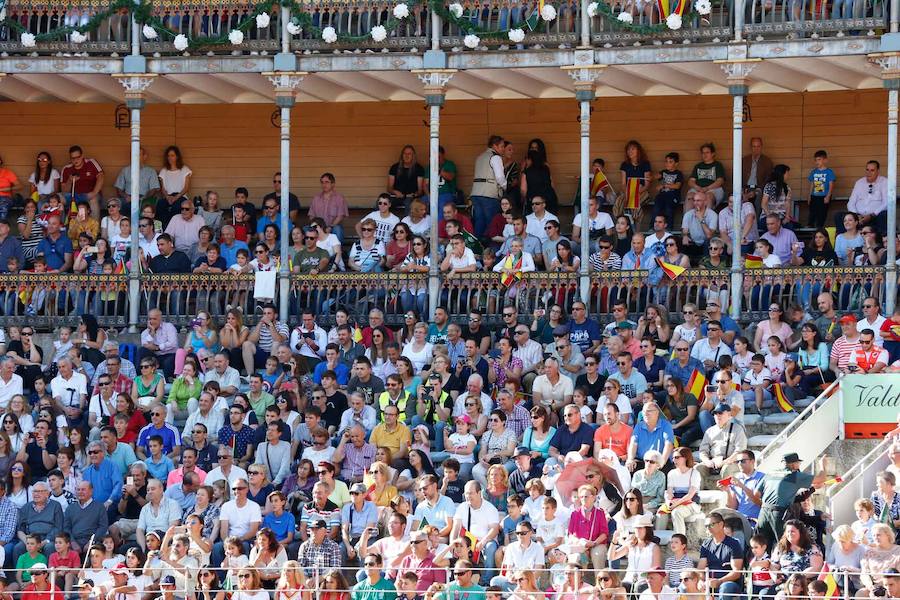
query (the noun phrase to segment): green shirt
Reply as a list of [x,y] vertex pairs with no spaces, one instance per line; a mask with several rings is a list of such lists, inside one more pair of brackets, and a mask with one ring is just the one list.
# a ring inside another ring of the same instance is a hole
[[445,589],[440,600],[482,600],[484,597],[484,588],[476,583],[466,587],[461,586],[457,581],[452,581]]
[[[457,169],[456,164],[449,160],[445,160],[443,164],[439,167],[439,171],[446,171],[454,174],[454,178],[451,180],[446,180],[441,176],[439,180],[439,194],[443,194],[447,193],[456,194],[457,190],[456,179]],[[426,170],[425,180],[430,180],[430,168]]]
[[252,409],[256,415],[260,423],[264,422],[266,408],[276,403],[275,402],[274,397],[270,394],[263,391],[257,400],[254,400],[248,392],[247,397]]
[[809,488],[813,483],[814,475],[797,471],[781,470],[767,474],[764,478],[761,493],[761,499],[763,506],[776,506],[782,509],[789,506],[800,488]]
[[351,593],[351,600],[396,600],[395,585],[389,580],[381,577],[377,583],[371,584],[367,578],[354,586]]
[[40,552],[36,557],[32,558],[29,553],[26,552],[19,557],[16,563],[16,570],[25,570],[23,573],[22,578],[24,582],[31,582],[31,573],[29,569],[35,564],[40,563],[48,564],[48,560]]
[[315,269],[319,269],[322,259],[329,260],[330,256],[326,250],[317,247],[314,251],[310,252],[305,248],[294,255],[293,260],[292,269],[296,272],[306,274]]
[[700,162],[695,165],[691,173],[691,177],[694,178],[699,186],[704,187],[711,185],[717,179],[722,177],[723,181],[726,177],[726,172],[724,166],[719,161],[715,161],[710,164]]

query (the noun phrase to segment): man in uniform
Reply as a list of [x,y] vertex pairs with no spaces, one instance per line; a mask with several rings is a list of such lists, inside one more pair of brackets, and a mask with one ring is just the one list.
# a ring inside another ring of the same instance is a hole
[[783,516],[785,511],[791,503],[800,488],[820,488],[825,480],[824,472],[816,475],[800,472],[801,460],[796,452],[783,455],[785,469],[767,474],[764,478],[761,491],[762,508],[759,515],[756,533],[764,535],[768,538],[770,548],[780,539],[783,532]]

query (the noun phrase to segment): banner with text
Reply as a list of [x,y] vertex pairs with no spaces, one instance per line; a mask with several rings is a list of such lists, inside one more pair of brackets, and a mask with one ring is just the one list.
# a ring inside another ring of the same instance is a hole
[[897,427],[897,418],[900,411],[900,374],[893,373],[889,374],[849,374],[841,380],[840,386],[842,397],[842,412],[846,436],[858,438],[865,437],[880,437]]

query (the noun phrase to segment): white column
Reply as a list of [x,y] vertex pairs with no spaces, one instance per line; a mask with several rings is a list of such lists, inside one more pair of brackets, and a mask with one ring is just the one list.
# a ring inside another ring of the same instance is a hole
[[[881,66],[883,85],[888,92],[887,121],[887,173],[888,185],[886,255],[885,294],[882,305],[886,314],[891,314],[896,306],[897,286],[897,260],[896,247],[897,195],[898,123],[898,89],[900,89],[900,52],[886,52],[870,55],[870,60]],[[896,17],[896,13],[892,13],[892,27]]]
[[579,242],[580,246],[580,259],[579,284],[581,300],[589,307],[591,287],[589,267],[590,226],[588,221],[590,188],[591,179],[590,170],[591,159],[590,146],[590,126],[591,104],[596,98],[595,87],[597,79],[606,65],[591,65],[567,66],[563,67],[574,81],[576,99],[579,103],[580,123],[580,179],[580,211],[582,222]]
[[743,257],[741,252],[742,228],[741,212],[743,183],[742,178],[743,130],[743,116],[744,100],[749,91],[746,79],[759,60],[745,59],[719,63],[726,75],[733,100],[732,119],[732,179],[733,213],[731,285],[730,313],[733,319],[740,318],[743,283]]
[[130,177],[131,181],[130,194],[131,249],[130,253],[132,266],[129,270],[129,327],[134,331],[139,324],[140,292],[140,267],[139,223],[141,202],[140,191],[140,158],[141,112],[146,102],[144,94],[157,76],[156,74],[120,74],[114,75],[125,90],[126,105],[130,110],[131,123],[130,138]]
[[281,258],[279,268],[279,319],[283,322],[288,322],[289,316],[290,275],[289,264],[290,219],[289,214],[291,109],[296,102],[295,95],[298,86],[305,76],[306,72],[266,72],[266,76],[275,88],[277,105],[280,109],[280,164],[281,178],[280,201],[280,252]]
[[[424,84],[426,103],[429,109],[429,210],[431,241],[429,245],[430,259],[428,290],[429,306],[428,305],[429,320],[433,319],[435,310],[439,303],[440,291],[440,276],[439,268],[440,258],[437,240],[438,222],[439,218],[438,202],[440,175],[439,155],[440,137],[440,113],[445,101],[445,87],[456,71],[448,69],[413,71]],[[434,39],[438,39],[435,34]]]

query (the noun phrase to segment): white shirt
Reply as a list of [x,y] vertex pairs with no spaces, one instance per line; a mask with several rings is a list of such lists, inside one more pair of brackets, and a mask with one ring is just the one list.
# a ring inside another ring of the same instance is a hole
[[375,237],[378,242],[385,244],[391,241],[394,228],[400,221],[399,217],[391,213],[386,217],[382,217],[378,210],[369,213],[362,219],[372,219],[376,225]]
[[377,424],[377,414],[374,408],[369,405],[365,405],[362,410],[359,419],[354,417],[354,410],[352,407],[345,410],[342,414],[338,431],[339,434],[356,424],[360,425],[365,429],[367,433],[372,431]]
[[[614,228],[614,224],[610,215],[599,210],[597,216],[588,218],[589,227],[589,231],[596,231],[601,230],[605,231]],[[573,217],[573,226],[583,228],[584,219],[581,212]]]
[[545,564],[544,551],[543,546],[539,543],[532,540],[527,549],[523,547],[519,541],[514,541],[506,546],[502,564],[511,569],[530,569],[543,568]]
[[645,248],[648,250],[652,249],[654,246],[665,243],[665,241],[672,237],[672,234],[664,231],[662,239],[658,237],[658,233],[656,232],[646,237]]
[[545,211],[543,216],[539,218],[533,213],[529,214],[526,219],[526,233],[538,237],[542,243],[547,241],[549,238],[543,226],[549,221],[552,220],[560,221],[557,217],[548,211]]
[[458,521],[461,525],[474,534],[476,538],[481,539],[487,536],[493,527],[499,526],[501,521],[498,510],[486,500],[482,500],[481,508],[477,509],[472,508],[470,503],[464,502],[458,506],[454,515],[454,521]]
[[247,534],[252,523],[261,523],[262,519],[260,507],[257,503],[248,499],[243,507],[237,507],[237,500],[231,500],[223,504],[220,511],[220,521],[228,521],[228,535],[235,536],[240,538]]
[[466,247],[463,256],[459,257],[453,253],[449,253],[451,268],[454,269],[458,269],[477,264],[473,251]]
[[[327,332],[320,327],[316,326],[312,332],[304,330],[301,325],[292,330],[289,343],[292,352],[299,352],[302,356],[319,359],[325,357],[325,349],[328,343],[328,339]],[[302,335],[304,333],[311,333],[315,343],[318,347],[318,351],[313,351],[311,347],[306,343]]]
[[883,176],[878,176],[875,181],[871,183],[864,177],[856,181],[847,204],[847,210],[862,215],[875,215],[886,210],[888,200],[887,179]]
[[13,373],[8,383],[0,377],[0,409],[6,411],[13,396],[23,394],[23,381],[22,377],[14,373]]
[[99,393],[91,397],[89,404],[88,412],[95,415],[97,417],[98,421],[105,417],[114,416],[118,393],[113,391],[109,400],[113,407],[111,413],[106,407],[106,402],[103,401]]
[[539,392],[542,397],[541,402],[546,406],[550,406],[553,402],[563,400],[567,397],[572,395],[574,391],[574,385],[572,379],[561,374],[558,381],[554,386],[546,375],[541,375],[536,378],[533,383],[532,393],[535,394]]
[[147,240],[144,235],[139,235],[139,246],[148,260],[160,254],[157,243],[157,240],[160,234],[154,234],[151,240]]
[[216,467],[208,473],[204,481],[204,485],[211,485],[217,481],[227,479],[230,488],[238,479],[248,480],[248,476],[245,470],[235,465],[233,465],[227,477],[223,474],[221,467]]
[[494,178],[497,184],[501,188],[506,188],[508,184],[505,173],[502,157],[498,154],[493,154],[490,159],[489,164],[494,174]]
[[192,175],[191,169],[185,165],[177,170],[162,169],[158,174],[166,194],[173,194],[182,192],[186,180],[188,176]]
[[873,324],[871,323],[864,317],[856,324],[857,331],[861,333],[865,329],[871,329],[874,334],[874,343],[879,346],[883,346],[884,341],[881,334],[881,327],[887,319],[879,314]]
[[691,357],[696,359],[702,362],[706,360],[711,360],[717,363],[719,356],[732,356],[731,349],[724,341],[720,340],[717,346],[713,347],[708,338],[701,338],[695,342],[691,350]]
[[29,182],[35,185],[40,196],[52,194],[54,192],[56,184],[60,179],[60,174],[55,168],[51,170],[49,179],[46,181],[36,182],[37,174],[33,172],[29,177]]
[[667,585],[663,585],[662,589],[658,595],[654,594],[649,588],[645,589],[640,595],[638,600],[676,600],[676,591]]
[[[213,381],[217,382],[222,390],[229,387],[233,387],[237,390],[241,385],[239,372],[231,366],[227,366],[224,374],[219,374],[216,369],[212,369],[206,372],[203,377],[204,384]],[[222,408],[228,409],[227,404]],[[220,394],[219,399],[223,398]],[[218,408],[218,404],[215,408]]]
[[[73,371],[72,377],[68,380],[64,379],[61,374],[57,375],[51,382],[51,396],[54,398],[60,398],[63,407],[80,405],[81,397],[87,395],[87,377],[79,372]],[[69,390],[74,388],[74,393]]]
[[[630,401],[628,397],[620,392],[615,402],[615,403],[619,410],[621,420],[626,423],[634,423],[633,419],[630,418],[633,413]],[[597,402],[597,407],[596,411],[598,416],[597,423],[603,423],[603,412],[606,406],[609,402],[605,395],[601,395]]]
[[427,239],[430,228],[430,216],[426,214],[418,224],[413,222],[410,216],[403,218],[401,222],[407,224],[414,235],[419,235]]

